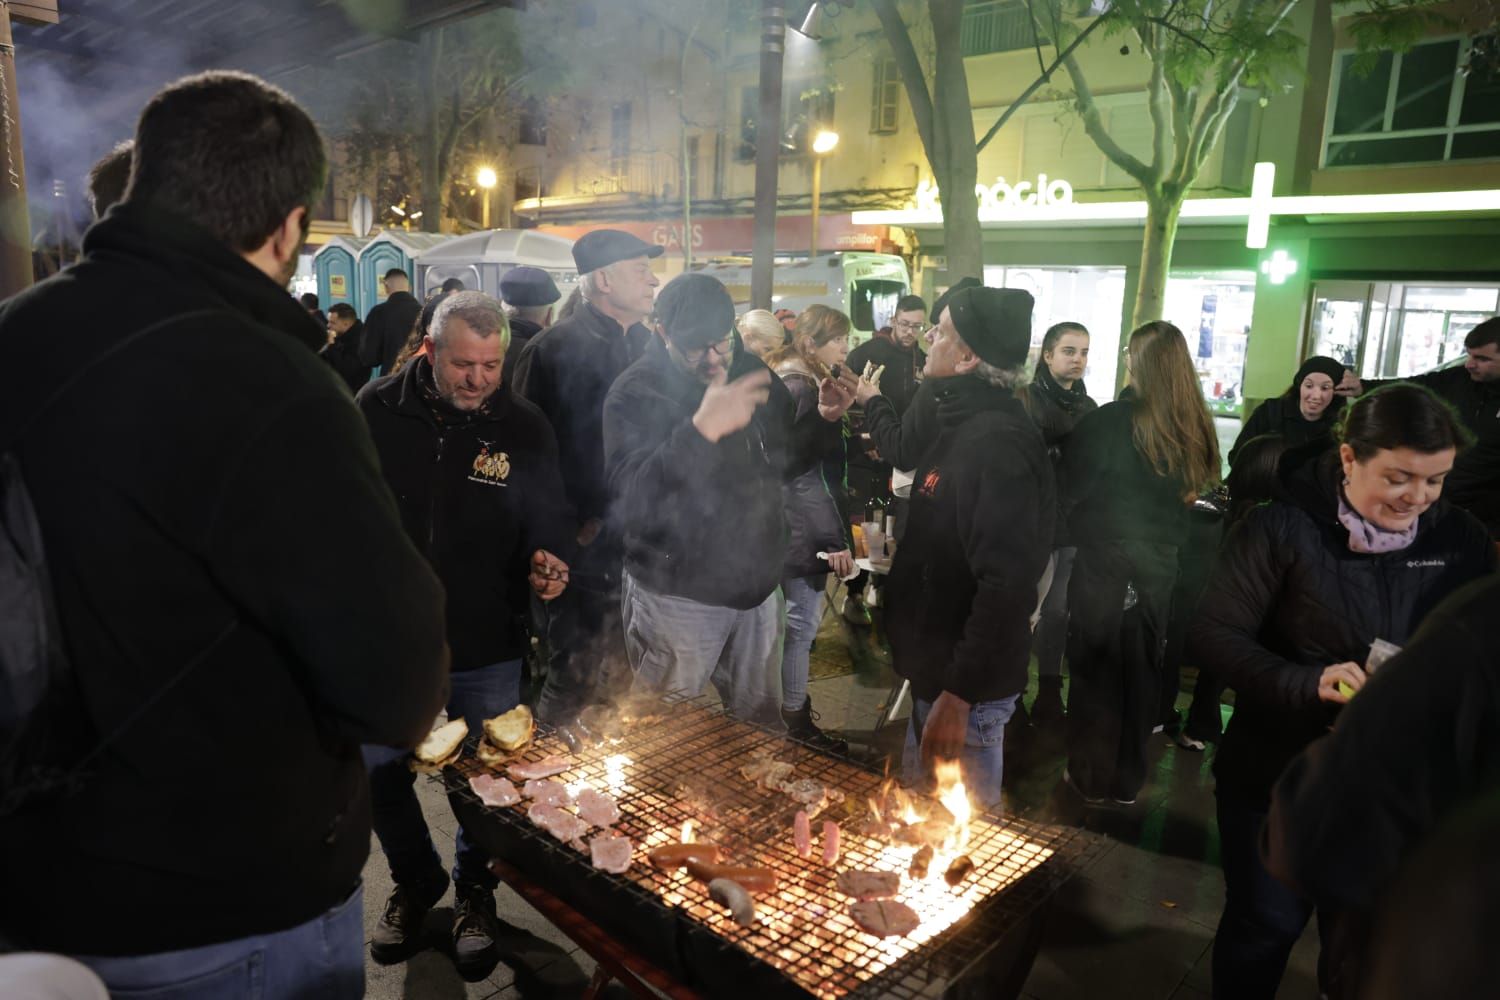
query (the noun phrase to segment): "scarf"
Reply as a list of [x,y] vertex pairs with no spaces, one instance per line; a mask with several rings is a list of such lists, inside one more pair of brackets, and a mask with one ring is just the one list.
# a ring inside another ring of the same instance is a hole
[[488,418],[493,400],[493,394],[474,410],[460,410],[443,399],[436,385],[431,363],[424,354],[416,359],[416,380],[420,396],[429,408],[437,422],[442,426],[461,427],[482,419]]
[[1380,554],[1403,550],[1412,544],[1416,536],[1419,522],[1414,520],[1410,527],[1401,531],[1383,529],[1367,520],[1347,502],[1341,486],[1338,498],[1338,520],[1349,532],[1348,546],[1352,552],[1364,554]]
[[1036,367],[1030,389],[1056,404],[1061,409],[1070,416],[1078,416],[1088,400],[1082,377],[1075,381],[1072,389],[1065,389],[1056,380],[1045,363],[1039,362]]

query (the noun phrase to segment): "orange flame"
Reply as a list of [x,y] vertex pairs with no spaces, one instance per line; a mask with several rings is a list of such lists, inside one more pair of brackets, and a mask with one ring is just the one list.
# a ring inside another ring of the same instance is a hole
[[973,812],[961,775],[961,769],[958,761],[936,761],[934,769],[939,800],[954,818],[954,833],[951,845],[946,843],[944,847],[960,853],[966,848],[969,840],[969,826]]

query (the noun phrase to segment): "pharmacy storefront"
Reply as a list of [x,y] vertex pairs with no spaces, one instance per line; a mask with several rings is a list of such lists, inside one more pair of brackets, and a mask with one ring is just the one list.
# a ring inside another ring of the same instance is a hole
[[[1333,355],[1370,378],[1410,374],[1448,363],[1461,355],[1463,334],[1500,306],[1500,190],[1299,197],[1271,196],[1274,171],[1261,168],[1251,197],[1191,199],[1184,205],[1162,317],[1182,328],[1193,352],[1206,399],[1220,415],[1240,415],[1243,406],[1282,392],[1302,359],[1314,353]],[[1033,345],[1051,323],[1067,320],[1085,323],[1092,333],[1090,364],[1084,379],[1095,399],[1111,398],[1124,377],[1119,357],[1135,297],[1145,204],[1137,201],[1075,201],[1067,182],[1040,176],[1028,184],[998,185],[979,191],[986,285],[1025,288],[1037,298]],[[940,208],[929,185],[915,192],[911,210],[854,213],[854,223],[905,227],[913,238],[916,286],[929,298],[959,276],[946,274]]]

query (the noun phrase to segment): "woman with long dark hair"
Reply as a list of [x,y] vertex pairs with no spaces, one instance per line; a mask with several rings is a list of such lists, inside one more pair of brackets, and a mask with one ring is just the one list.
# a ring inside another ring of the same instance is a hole
[[1160,321],[1144,324],[1131,335],[1125,360],[1133,390],[1080,420],[1064,449],[1061,482],[1062,508],[1077,548],[1068,598],[1070,622],[1066,649],[1071,679],[1068,709],[1068,764],[1063,779],[1087,802],[1133,803],[1146,778],[1145,749],[1159,710],[1161,676],[1172,592],[1188,504],[1220,477],[1216,434],[1182,332],[1170,323]]
[[[1195,661],[1236,692],[1235,710],[1215,759],[1217,811],[1227,895],[1213,954],[1214,997],[1274,997],[1288,957],[1314,907],[1268,875],[1260,860],[1259,839],[1274,782],[1293,757],[1329,730],[1341,706],[1365,683],[1367,655],[1376,639],[1402,646],[1434,605],[1462,584],[1493,572],[1497,556],[1480,521],[1441,498],[1445,478],[1470,437],[1451,408],[1427,390],[1409,383],[1387,386],[1360,398],[1345,410],[1336,450],[1311,446],[1287,452],[1279,463],[1278,499],[1250,511],[1232,533],[1189,633],[1189,650]],[[1319,970],[1325,993],[1338,994],[1326,967]],[[1321,914],[1325,943],[1336,937]]]
[[1345,365],[1332,358],[1314,355],[1304,361],[1288,388],[1281,396],[1266,400],[1254,411],[1244,425],[1229,453],[1229,463],[1234,465],[1244,445],[1255,437],[1267,434],[1279,434],[1291,448],[1317,441],[1331,442],[1335,426],[1346,401],[1334,392],[1345,374]]
[[828,436],[810,464],[783,487],[790,536],[782,584],[787,604],[782,663],[782,716],[791,735],[828,749],[847,750],[845,742],[827,736],[817,727],[808,689],[811,648],[822,616],[824,593],[830,569],[844,579],[853,575],[855,568],[840,507],[845,471],[845,448],[841,424],[830,424],[818,414],[818,388],[847,357],[850,320],[844,313],[816,303],[798,315],[791,343],[765,356],[767,363],[788,388],[795,402],[795,422],[816,422],[815,434]]

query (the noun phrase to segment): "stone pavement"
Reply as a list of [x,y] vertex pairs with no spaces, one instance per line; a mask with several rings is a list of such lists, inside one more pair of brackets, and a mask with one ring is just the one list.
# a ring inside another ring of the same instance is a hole
[[[1139,802],[1130,809],[1093,810],[1082,822],[1105,838],[1102,848],[1061,893],[1054,906],[1040,955],[1023,990],[1029,1000],[1197,1000],[1210,996],[1210,948],[1223,901],[1212,793],[1211,755],[1181,750],[1162,735],[1152,742],[1152,777]],[[595,964],[564,935],[507,889],[500,889],[498,910],[513,928],[502,945],[507,958],[481,983],[461,981],[447,953],[452,895],[429,915],[426,930],[431,946],[403,965],[383,967],[367,961],[368,997],[443,1000],[450,998],[569,998],[581,995]],[[851,650],[851,672],[813,680],[810,692],[823,724],[866,740],[894,679],[869,629],[849,630],[834,613],[827,615],[818,645]],[[1062,770],[1058,743],[1037,737],[1007,758],[1007,778],[1018,804],[1026,808],[1048,800]],[[1278,1000],[1316,1000],[1316,927],[1312,924],[1293,954]],[[418,780],[419,794],[445,863],[451,864],[455,822],[436,783]],[[385,861],[374,843],[365,872],[366,937],[378,919],[391,885]],[[891,750],[899,746],[903,725],[892,725],[873,742]],[[605,996],[624,997],[627,993],[614,983]]]

